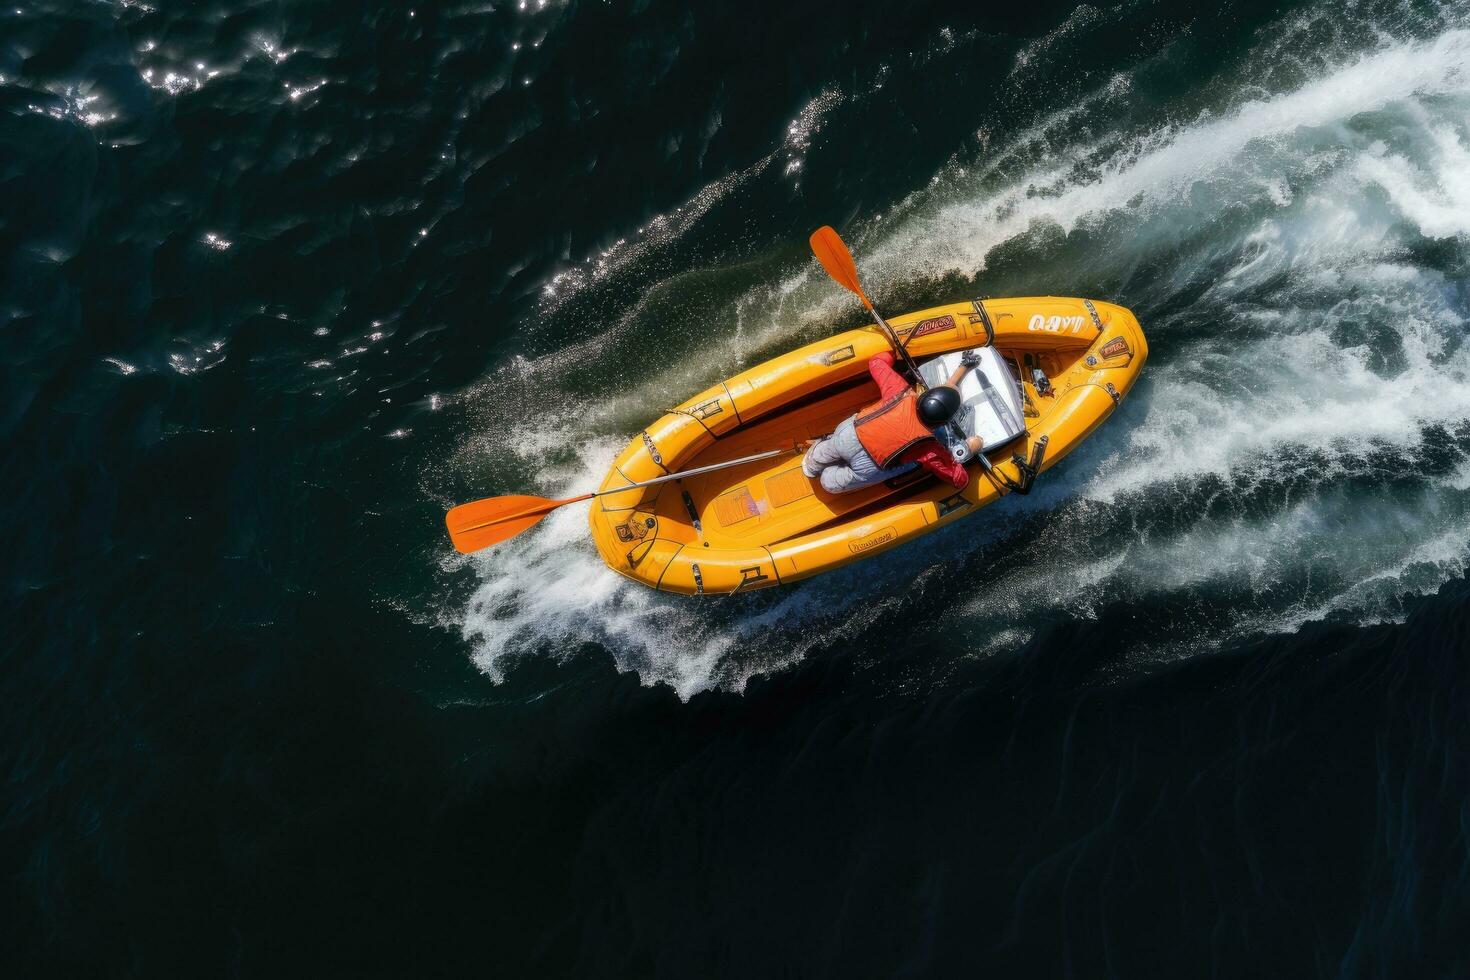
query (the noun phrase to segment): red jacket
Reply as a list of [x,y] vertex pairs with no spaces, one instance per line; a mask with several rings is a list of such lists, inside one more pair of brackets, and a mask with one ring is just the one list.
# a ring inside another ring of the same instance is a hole
[[[964,466],[953,458],[949,450],[935,439],[925,441],[906,450],[900,454],[895,465],[917,463],[958,489],[963,489],[968,485],[969,475]],[[894,370],[894,354],[887,352],[873,356],[868,363],[868,369],[880,391],[880,401],[885,401],[907,390],[911,385]]]

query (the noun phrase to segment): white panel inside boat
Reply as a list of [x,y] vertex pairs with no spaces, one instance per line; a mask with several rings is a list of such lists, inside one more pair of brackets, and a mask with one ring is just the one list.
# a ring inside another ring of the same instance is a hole
[[[980,366],[967,374],[959,386],[964,405],[954,421],[965,436],[981,435],[985,452],[1014,440],[1025,432],[1020,385],[1003,358],[993,347],[979,348]],[[929,386],[942,385],[958,367],[963,352],[952,352],[920,364],[920,373]],[[961,440],[950,428],[941,432],[941,438],[958,460],[969,456]]]

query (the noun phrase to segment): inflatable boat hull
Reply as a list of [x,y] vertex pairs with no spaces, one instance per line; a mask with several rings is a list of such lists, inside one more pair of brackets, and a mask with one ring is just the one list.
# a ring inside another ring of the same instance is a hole
[[[969,485],[961,492],[920,470],[859,491],[833,496],[802,474],[797,453],[619,494],[617,487],[826,435],[843,420],[878,397],[866,369],[869,358],[890,348],[879,328],[871,325],[802,347],[730,378],[677,406],[640,433],[616,459],[591,507],[590,533],[610,568],[653,589],[686,594],[721,594],[786,584],[867,558],[982,510],[1002,493],[973,462]],[[1025,432],[986,453],[1000,472],[1020,480],[1014,456],[1029,459],[1037,442],[1047,437],[1041,471],[1058,463],[1112,413],[1133,386],[1147,358],[1147,343],[1134,315],[1122,306],[1083,299],[1032,297],[965,302],[928,309],[889,320],[917,362],[988,344],[1004,357],[1023,407]],[[1040,369],[1051,390],[1038,392],[1034,378]]]

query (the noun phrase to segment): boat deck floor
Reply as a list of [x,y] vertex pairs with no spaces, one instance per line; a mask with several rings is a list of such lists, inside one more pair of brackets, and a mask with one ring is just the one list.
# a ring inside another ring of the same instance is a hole
[[[800,535],[894,495],[908,492],[931,481],[923,476],[896,489],[884,483],[840,495],[830,494],[801,471],[802,456],[795,453],[690,478],[671,485],[676,492],[660,494],[657,510],[664,521],[688,526],[691,541],[695,536],[689,512],[691,504],[700,519],[702,537],[713,547],[741,548],[771,544]],[[690,469],[830,434],[839,423],[878,398],[877,386],[870,382],[834,394],[796,410],[782,412],[723,437],[688,463]]]

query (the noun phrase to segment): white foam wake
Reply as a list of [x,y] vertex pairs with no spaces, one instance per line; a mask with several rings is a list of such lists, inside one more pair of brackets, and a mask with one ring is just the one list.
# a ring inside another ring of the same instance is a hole
[[[1240,84],[1241,97],[1187,123],[1146,124],[1130,112],[1126,71],[1074,108],[1045,115],[991,158],[953,163],[884,218],[870,217],[858,238],[865,274],[878,282],[903,282],[947,267],[975,276],[999,246],[1021,251],[1028,274],[1009,290],[1096,295],[1098,283],[1121,283],[1118,299],[1142,313],[1154,353],[1144,381],[1120,414],[1023,503],[1008,500],[978,519],[872,562],[781,591],[705,602],[652,594],[605,569],[587,540],[584,513],[569,508],[509,545],[473,560],[481,582],[460,616],[478,664],[494,676],[522,654],[563,655],[588,642],[610,650],[621,667],[687,694],[712,686],[740,687],[751,674],[780,668],[819,643],[856,639],[873,620],[898,608],[910,579],[942,581],[986,549],[1047,557],[985,566],[992,579],[956,591],[951,624],[982,653],[1011,647],[1057,616],[1090,617],[1107,601],[1161,597],[1203,610],[1199,634],[1182,633],[1182,647],[1238,636],[1337,615],[1360,623],[1401,617],[1406,597],[1434,590],[1470,563],[1470,352],[1465,347],[1466,299],[1420,246],[1436,241],[1465,246],[1470,219],[1470,32],[1454,23],[1420,39],[1378,38],[1369,49],[1324,58],[1306,82],[1272,95]],[[539,471],[543,491],[589,489],[664,390],[709,384],[746,350],[806,331],[840,301],[803,266],[774,287],[752,289],[731,302],[726,318],[740,339],[671,365],[659,379],[626,376],[622,396],[564,394],[566,413],[604,435],[573,461]],[[1277,58],[1281,41],[1342,15],[1323,6],[1272,33],[1257,57]],[[576,360],[564,355],[508,370],[544,382]],[[466,459],[515,451],[491,435],[477,437]],[[501,376],[495,423],[515,412]],[[610,358],[609,348],[591,347],[577,358]],[[1067,143],[1076,129],[1102,134]]]

